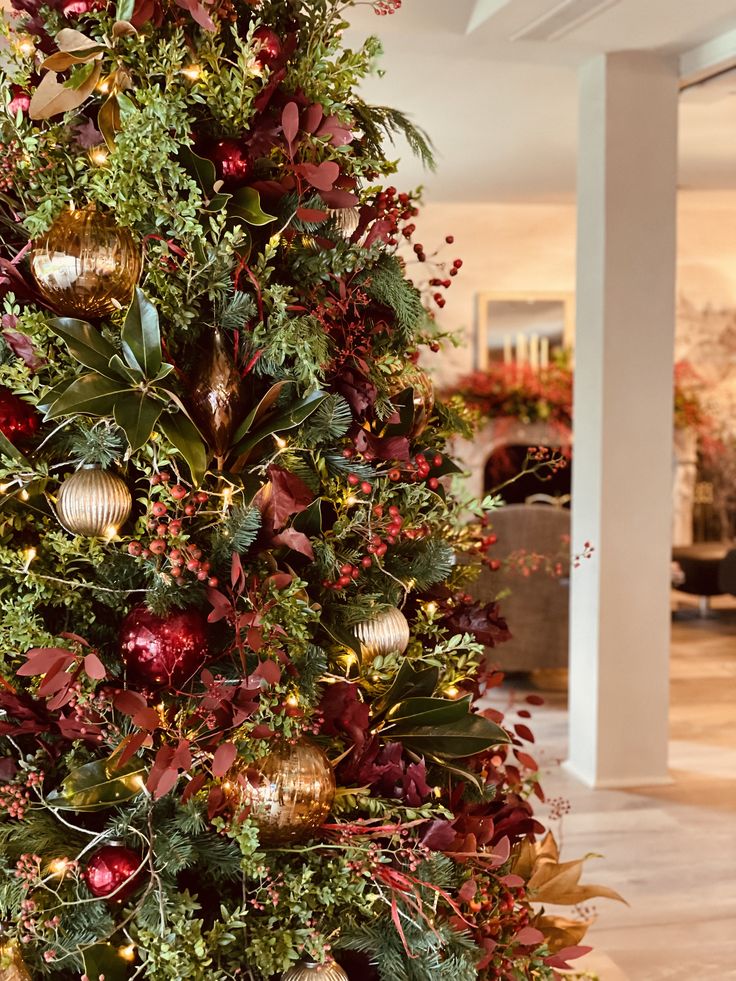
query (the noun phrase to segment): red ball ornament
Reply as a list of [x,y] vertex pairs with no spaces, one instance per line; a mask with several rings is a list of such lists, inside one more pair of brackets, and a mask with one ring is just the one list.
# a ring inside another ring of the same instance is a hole
[[92,895],[98,898],[109,898],[114,902],[125,902],[139,886],[139,877],[136,873],[141,864],[141,856],[136,851],[119,844],[108,844],[101,848],[93,855],[83,873],[84,879]]
[[261,68],[265,67],[272,68],[281,56],[282,50],[282,44],[280,38],[272,29],[265,27],[258,27],[253,34],[253,39],[257,48],[259,48],[256,59]]
[[251,160],[244,146],[238,141],[231,139],[224,139],[216,142],[206,149],[205,155],[211,159],[215,166],[218,179],[223,181],[225,189],[232,190],[236,189],[244,184],[250,175],[252,168]]
[[31,440],[38,432],[40,425],[40,417],[33,407],[6,388],[0,386],[0,431],[13,445],[20,446]]
[[142,605],[133,609],[123,621],[120,636],[121,651],[130,675],[136,680],[149,685],[177,687],[191,677],[204,663],[208,656],[206,618],[197,610],[178,611],[159,617]]

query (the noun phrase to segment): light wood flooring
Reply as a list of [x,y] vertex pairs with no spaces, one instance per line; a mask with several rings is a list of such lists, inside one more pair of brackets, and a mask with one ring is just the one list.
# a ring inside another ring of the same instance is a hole
[[[629,907],[607,900],[593,900],[599,918],[587,935],[595,953],[577,963],[607,981],[736,981],[736,604],[723,600],[713,605],[722,609],[711,619],[680,618],[673,623],[671,671],[670,762],[673,784],[662,787],[641,787],[624,791],[592,790],[578,783],[558,765],[566,756],[566,711],[564,695],[548,693],[545,706],[535,709],[531,725],[537,737],[537,757],[544,765],[544,785],[548,798],[563,797],[571,803],[571,813],[562,822],[563,858],[575,858],[591,852],[601,855],[587,862],[586,879],[615,887],[628,901]],[[511,681],[493,699],[497,704],[514,703],[524,684]],[[550,811],[542,805],[540,815],[544,820]]]

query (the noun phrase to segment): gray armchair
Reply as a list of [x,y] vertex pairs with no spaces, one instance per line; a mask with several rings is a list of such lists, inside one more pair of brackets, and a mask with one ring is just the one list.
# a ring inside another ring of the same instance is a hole
[[[493,515],[492,524],[498,539],[492,554],[503,563],[501,570],[494,572],[484,567],[480,577],[468,591],[476,598],[490,602],[508,589],[509,595],[501,599],[501,610],[508,622],[513,639],[489,651],[489,661],[508,671],[533,671],[568,668],[569,597],[569,560],[570,512],[560,507],[541,504],[507,505]],[[520,572],[507,569],[505,560],[510,556],[518,555],[521,550],[551,558],[554,564],[559,558],[562,565],[562,576],[553,576],[544,571],[533,572],[527,578]]]

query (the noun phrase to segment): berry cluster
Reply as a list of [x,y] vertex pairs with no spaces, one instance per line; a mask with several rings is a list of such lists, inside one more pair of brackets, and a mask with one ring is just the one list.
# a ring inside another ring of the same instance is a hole
[[183,533],[185,519],[192,519],[200,513],[202,506],[208,503],[209,495],[201,491],[193,493],[180,484],[169,485],[172,477],[166,472],[153,476],[151,483],[155,486],[162,485],[164,492],[161,497],[168,497],[169,503],[162,499],[151,502],[145,525],[152,536],[146,544],[139,540],[132,540],[125,546],[129,555],[138,558],[159,560],[158,569],[165,572],[180,586],[186,583],[186,573],[193,575],[199,581],[216,588],[219,580],[210,574],[211,563],[204,558],[202,549],[192,542],[179,540]]
[[443,462],[442,454],[436,454],[430,462],[422,452],[415,455],[414,464],[410,464],[402,470],[398,467],[392,467],[387,474],[389,480],[396,482],[402,479],[407,482],[416,482],[425,481],[430,490],[437,491],[440,485],[439,478],[431,475],[432,470],[440,467]]
[[391,15],[397,12],[401,8],[402,0],[375,0],[374,7],[375,13],[380,16]]
[[388,237],[387,243],[392,246],[398,245],[398,234],[409,239],[417,227],[413,224],[408,224],[401,228],[401,222],[408,222],[419,214],[418,208],[413,204],[411,195],[405,192],[399,193],[395,187],[391,186],[377,194],[373,202],[376,214],[376,220],[387,224]]
[[33,771],[28,773],[25,783],[6,783],[0,787],[0,809],[6,811],[9,817],[22,820],[29,805],[32,788],[41,784],[43,780],[43,774]]

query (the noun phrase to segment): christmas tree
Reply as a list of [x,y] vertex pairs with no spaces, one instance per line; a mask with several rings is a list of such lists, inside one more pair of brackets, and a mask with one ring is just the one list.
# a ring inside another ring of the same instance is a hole
[[[445,449],[453,433],[470,431],[460,403],[439,404],[418,354],[443,342],[433,315],[462,263],[416,242],[417,197],[380,183],[394,172],[392,139],[400,134],[431,165],[431,144],[400,111],[363,102],[357,90],[380,51],[375,38],[356,51],[341,46],[349,2],[314,0],[11,0],[2,61],[0,436],[0,642],[0,915],[3,926],[1,978],[89,979],[372,978],[413,981],[555,976],[585,928],[551,923],[535,906],[558,859],[550,839],[541,847],[529,797],[541,796],[525,723],[507,731],[501,715],[476,704],[490,683],[484,652],[509,634],[496,604],[475,602],[467,591],[493,542],[486,520],[494,499],[475,506],[450,492],[456,468]],[[374,0],[376,14],[392,14],[399,0]]]

